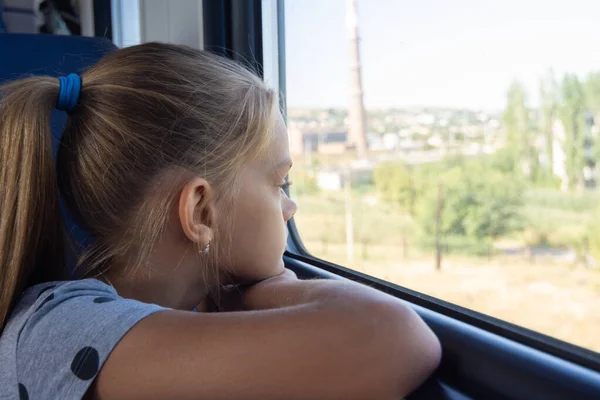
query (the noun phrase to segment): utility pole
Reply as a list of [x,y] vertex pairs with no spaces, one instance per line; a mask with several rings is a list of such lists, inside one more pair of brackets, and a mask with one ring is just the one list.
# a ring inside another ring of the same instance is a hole
[[350,105],[348,114],[349,116],[349,139],[356,146],[358,159],[363,160],[367,158],[366,118],[363,99],[363,93],[361,73],[361,67],[359,45],[357,0],[347,0],[347,27],[350,49]]
[[443,185],[442,181],[439,177],[437,184],[438,191],[435,220],[435,242],[436,256],[435,263],[436,271],[441,271],[442,263],[442,246],[441,241],[442,231],[441,227],[442,223],[442,215],[444,204],[443,189]]
[[352,210],[351,191],[351,169],[346,169],[344,173],[343,179],[344,185],[344,193],[346,232],[346,239],[347,261],[350,265],[354,260],[354,245],[353,222]]

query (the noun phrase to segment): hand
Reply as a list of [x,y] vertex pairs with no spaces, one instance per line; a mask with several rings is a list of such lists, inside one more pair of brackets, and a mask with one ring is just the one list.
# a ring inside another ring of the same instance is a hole
[[278,277],[284,275],[289,276],[291,273],[295,278],[295,274],[282,266],[271,269],[267,272],[250,277],[241,275],[235,271],[221,271],[219,277],[219,283],[222,285],[240,285],[247,286],[252,285],[269,280],[269,279]]
[[241,311],[244,309],[243,304],[243,297],[244,287],[237,285],[229,285],[225,286],[220,286],[218,290],[206,296],[206,297],[196,308],[198,312],[212,313],[216,312],[233,311]]
[[276,285],[283,282],[289,282],[297,280],[296,274],[292,271],[288,269],[284,269],[279,274],[261,281],[254,284],[240,285],[221,285],[218,291],[208,295],[197,307],[198,312],[224,312],[243,311],[248,309],[245,303],[245,295],[248,290],[254,288],[260,289],[262,287]]
[[213,299],[211,295],[208,295],[196,308],[197,312],[211,313],[212,312],[218,312],[218,308]]
[[225,286],[221,286],[218,292],[214,294],[214,299],[218,312],[226,312],[243,311],[245,310],[244,303],[244,293],[246,289],[245,286],[239,285],[229,285]]

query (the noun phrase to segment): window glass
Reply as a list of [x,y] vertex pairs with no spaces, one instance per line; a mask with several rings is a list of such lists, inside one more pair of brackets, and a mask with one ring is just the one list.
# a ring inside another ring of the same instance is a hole
[[285,17],[288,132],[294,161],[291,194],[300,206],[295,219],[301,240],[312,255],[599,352],[597,330],[600,325],[600,197],[597,160],[600,155],[600,54],[598,50],[600,3],[596,0],[553,1],[549,0],[431,0],[418,2],[405,0],[287,0]]

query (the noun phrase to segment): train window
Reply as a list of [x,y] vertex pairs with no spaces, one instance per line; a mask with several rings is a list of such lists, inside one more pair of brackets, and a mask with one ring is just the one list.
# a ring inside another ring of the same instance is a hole
[[600,3],[595,0],[573,0],[568,2],[522,1],[431,0],[422,2],[386,0],[287,0],[285,4],[287,113],[290,144],[294,159],[291,194],[300,206],[294,221],[300,239],[309,254],[598,352],[597,328],[600,324],[600,197],[597,160],[600,153],[600,52],[596,51],[600,28],[596,17],[600,12]]

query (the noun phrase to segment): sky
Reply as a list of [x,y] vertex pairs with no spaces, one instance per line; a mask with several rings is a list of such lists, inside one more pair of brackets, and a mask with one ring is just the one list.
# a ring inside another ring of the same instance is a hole
[[[566,72],[576,73],[583,77],[590,71],[600,70],[600,0],[358,0],[358,21],[361,40],[360,47],[365,107],[372,108],[418,106],[433,106],[496,110],[504,108],[506,89],[515,78],[527,86],[529,105],[536,106],[538,102],[539,80],[550,67],[559,79]],[[288,107],[347,107],[349,92],[349,42],[346,25],[347,0],[285,0],[287,99]]]

